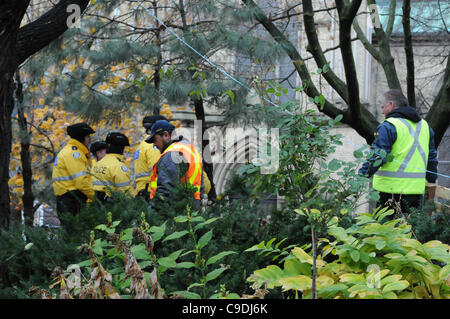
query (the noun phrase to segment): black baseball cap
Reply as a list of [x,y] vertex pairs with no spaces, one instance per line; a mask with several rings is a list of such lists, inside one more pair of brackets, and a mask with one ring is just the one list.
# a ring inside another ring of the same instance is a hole
[[144,141],[148,143],[153,143],[154,136],[165,131],[168,131],[170,134],[175,128],[175,126],[170,123],[166,120],[159,120],[153,124],[150,136]]
[[90,148],[90,152],[94,154],[95,156],[95,152],[96,152],[102,149],[106,149],[107,147],[107,143],[104,141],[96,141],[92,143],[91,142]]
[[123,133],[117,132],[109,132],[105,140],[106,143],[109,144],[121,146],[130,146],[128,138]]
[[84,123],[78,123],[70,125],[67,128],[67,132],[69,136],[75,139],[82,139],[87,135],[94,134],[95,132],[88,124],[83,122]]
[[151,128],[153,124],[159,120],[166,120],[167,122],[167,118],[163,116],[159,115],[154,115],[150,116],[145,116],[143,120],[143,127],[147,128],[145,129]]

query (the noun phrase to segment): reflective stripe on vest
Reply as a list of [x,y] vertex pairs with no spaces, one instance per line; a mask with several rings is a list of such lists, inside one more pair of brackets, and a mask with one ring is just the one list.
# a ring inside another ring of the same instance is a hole
[[[425,189],[425,180],[426,172],[419,169],[425,170],[427,166],[429,138],[429,128],[427,122],[421,119],[417,124],[402,118],[388,118],[386,120],[395,126],[397,133],[397,139],[393,145],[391,152],[394,156],[395,161],[384,163],[374,175],[373,184],[374,189],[385,193],[406,194],[422,194]],[[413,125],[416,126],[414,131]],[[408,150],[409,143],[411,145]]]
[[150,176],[150,172],[143,172],[139,173],[135,175],[135,179],[141,178],[144,177]]
[[81,171],[69,176],[63,176],[55,177],[51,180],[54,182],[58,182],[74,180],[75,179],[82,176],[88,175],[90,174],[86,171]]
[[181,183],[186,183],[186,181],[191,185],[195,187],[196,190],[194,194],[194,198],[199,200],[201,199],[200,195],[201,183],[202,165],[201,158],[199,154],[195,149],[192,144],[188,145],[181,143],[175,142],[170,145],[159,157],[157,163],[153,167],[150,179],[150,198],[153,198],[155,196],[157,188],[157,164],[163,155],[169,152],[181,152],[187,160],[189,164],[189,167],[186,175],[181,178]]
[[128,181],[120,183],[114,183],[109,181],[105,181],[95,180],[97,181],[93,181],[93,185],[96,186],[106,186],[119,188],[123,187],[130,186],[130,182]]

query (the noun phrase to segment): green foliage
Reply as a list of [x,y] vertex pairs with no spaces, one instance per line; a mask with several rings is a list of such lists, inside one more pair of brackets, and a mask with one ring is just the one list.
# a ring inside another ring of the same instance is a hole
[[407,221],[411,224],[413,233],[418,241],[425,242],[433,240],[438,240],[446,244],[450,244],[450,210],[444,204],[441,211],[436,211],[436,204],[432,201],[426,201],[421,209],[411,209],[411,213],[406,217]]
[[[448,271],[450,259],[449,246],[438,241],[431,241],[423,244],[412,238],[411,226],[399,219],[383,222],[387,215],[393,214],[392,210],[383,209],[370,214],[362,214],[356,218],[358,223],[346,229],[334,224],[329,224],[329,234],[334,237],[334,241],[323,239],[319,240],[321,252],[316,261],[318,270],[317,285],[317,293],[319,298],[386,298],[390,299],[405,298],[450,298],[450,276]],[[284,256],[286,251],[277,252],[285,257],[279,261],[283,269],[276,265],[271,265],[255,271],[248,279],[256,289],[264,286],[268,289],[281,286],[284,291],[295,291],[297,298],[299,293],[304,298],[311,298],[312,281],[311,276],[312,254],[306,252],[304,247],[293,247],[288,256]],[[337,258],[328,263],[324,258],[330,254]],[[260,247],[253,246],[252,250],[267,250],[261,244]]]
[[[205,249],[210,243],[213,238],[213,224],[218,218],[205,218],[195,211],[191,212],[187,205],[185,215],[179,215],[167,220],[161,225],[150,227],[146,220],[146,215],[142,212],[140,225],[118,231],[121,221],[113,221],[111,212],[108,214],[107,223],[96,226],[97,236],[92,230],[88,245],[91,256],[86,260],[78,263],[79,267],[84,267],[85,277],[89,279],[93,261],[102,265],[106,272],[112,275],[111,283],[113,291],[124,297],[130,297],[130,282],[127,278],[131,276],[124,267],[127,262],[124,251],[118,249],[118,243],[125,244],[138,262],[139,266],[148,282],[147,287],[154,287],[149,280],[151,273],[156,272],[159,283],[164,287],[163,292],[168,295],[176,295],[186,298],[200,299],[208,297],[206,287],[229,268],[217,265],[226,257],[237,253],[233,251],[216,251],[214,255],[208,255],[204,253]],[[173,286],[166,285],[165,278],[170,278],[175,273],[181,272],[194,280],[187,286],[177,286],[175,291]],[[135,233],[140,233],[141,237],[149,235],[144,243],[136,241]],[[231,293],[224,294],[230,298]],[[110,238],[116,238],[113,242]],[[178,230],[181,226],[183,230]]]
[[[291,210],[296,209],[317,209],[330,215],[348,211],[353,211],[358,200],[366,192],[368,179],[358,175],[356,170],[363,158],[359,158],[352,162],[348,162],[336,159],[329,160],[329,155],[334,153],[336,145],[340,145],[340,135],[331,133],[332,129],[339,123],[340,117],[333,120],[324,120],[311,117],[311,111],[304,113],[297,113],[292,116],[284,116],[277,120],[273,120],[271,124],[280,129],[279,162],[279,170],[273,174],[260,174],[261,164],[255,161],[243,166],[238,170],[238,174],[243,174],[248,177],[245,184],[246,187],[253,190],[252,194],[256,196],[262,194],[276,194],[284,197],[284,207]],[[280,109],[286,109],[287,105]],[[273,89],[276,93],[278,89]]]
[[114,220],[121,220],[121,224],[117,228],[119,231],[137,225],[140,221],[140,217],[139,212],[144,212],[148,218],[149,215],[148,210],[148,203],[141,197],[135,198],[131,198],[120,192],[113,192],[109,201],[105,204],[100,203],[97,199],[83,208],[77,216],[69,214],[63,214],[59,216],[63,227],[67,233],[66,240],[75,242],[78,244],[89,240],[90,232],[97,225],[106,223],[108,213],[111,213]]
[[28,291],[33,286],[48,286],[51,282],[51,274],[54,268],[58,266],[66,267],[76,261],[78,254],[75,248],[76,244],[72,242],[64,240],[65,234],[63,230],[30,227],[19,224],[13,223],[8,231],[2,230],[0,234],[0,263],[1,267],[0,288],[0,298],[29,298]]

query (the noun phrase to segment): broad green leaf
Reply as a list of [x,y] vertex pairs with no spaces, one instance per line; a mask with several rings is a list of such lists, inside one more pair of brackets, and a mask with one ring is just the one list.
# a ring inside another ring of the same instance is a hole
[[192,222],[190,223],[198,222],[202,222],[206,220],[201,216],[194,216],[196,217],[192,217],[190,221]]
[[187,291],[178,291],[170,293],[173,295],[178,295],[182,297],[182,298],[189,299],[201,299],[201,296],[199,294]]
[[206,275],[205,282],[207,282],[211,281],[215,279],[226,270],[228,269],[224,267],[213,270]]
[[362,158],[364,155],[362,151],[360,150],[355,150],[353,154],[355,158]]
[[136,245],[131,247],[131,252],[135,257],[138,260],[152,260],[152,258],[150,254],[146,249],[145,244],[141,243],[142,244]]
[[302,249],[299,247],[295,247],[292,251],[292,253],[300,262],[305,263],[313,264],[313,257],[308,254]]
[[310,277],[302,275],[298,275],[298,276],[283,278],[279,280],[280,285],[281,284],[284,291],[289,290],[297,290],[302,291],[307,289],[311,289],[312,284],[312,280]]
[[191,262],[181,262],[176,264],[176,268],[179,268],[188,269],[196,267],[196,264]]
[[232,104],[234,104],[235,95],[233,91],[230,89],[228,91],[227,89],[227,94],[228,94],[231,100]]
[[236,254],[236,252],[232,251],[224,251],[214,256],[209,258],[206,263],[207,266],[214,263],[223,258],[226,256],[233,254]]
[[174,221],[178,223],[188,222],[186,221],[188,220],[187,216],[176,216],[175,218],[174,216]]
[[217,220],[218,219],[220,218],[216,217],[213,217],[215,218],[212,218],[206,221],[195,226],[194,229],[196,231],[213,222]]
[[277,239],[275,238],[273,238],[267,242],[266,247],[267,248],[271,248],[272,243]]
[[332,159],[328,165],[328,169],[330,169],[332,171],[336,171],[341,167],[341,163],[337,160],[336,159]]
[[306,216],[305,211],[302,209],[296,209],[293,211],[300,215],[305,216]]
[[92,260],[91,259],[87,259],[87,260],[81,262],[77,264],[79,267],[83,267],[90,266],[92,262]]
[[153,261],[145,261],[138,263],[141,269],[145,269],[147,267],[151,265],[153,265]]
[[164,267],[169,268],[173,268],[177,266],[177,265],[176,261],[168,257],[158,258],[158,264]]
[[279,279],[283,278],[284,274],[283,270],[278,267],[279,266],[274,265],[270,265],[262,269],[256,270],[255,270],[253,274],[247,279],[250,281],[255,281],[259,283],[263,283],[264,282],[267,286],[268,289],[271,289],[275,287],[280,285],[279,283]]
[[350,252],[350,256],[354,262],[358,262],[360,258],[360,255],[359,251],[355,250],[353,250]]
[[358,274],[348,273],[339,276],[341,282],[357,283],[364,282],[364,275],[362,274]]
[[176,251],[170,254],[168,257],[174,260],[176,260],[184,250],[185,249],[181,249],[181,250]]
[[383,293],[383,298],[386,299],[398,299],[398,296],[392,291],[388,291],[390,292]]
[[330,277],[325,275],[321,275],[316,278],[317,283],[317,286],[318,288],[330,286],[334,284],[334,280]]
[[440,270],[439,275],[439,279],[445,281],[448,286],[450,286],[450,265],[446,265]]
[[[284,274],[288,276],[294,276],[302,274],[303,275],[308,275],[306,274],[301,272],[301,265],[302,263],[296,258],[287,258],[284,263]],[[309,268],[311,268],[309,264],[306,266]]]
[[398,281],[390,283],[385,286],[384,287],[382,291],[384,293],[391,291],[398,290],[402,290],[408,287],[409,286],[409,282],[405,280],[400,280],[402,281]]
[[180,238],[186,235],[187,233],[188,235],[188,231],[184,230],[185,231],[181,231],[175,232],[165,238],[164,238],[163,242]]
[[318,296],[319,296],[326,299],[331,299],[338,295],[341,292],[344,296],[348,297],[349,294],[347,290],[348,288],[345,284],[339,283],[341,284],[336,284],[319,288],[317,290]]
[[207,245],[212,238],[213,233],[211,229],[210,231],[203,235],[198,241],[198,249],[201,249]]
[[275,245],[275,249],[279,249],[278,248],[283,242],[287,240],[287,238],[285,238],[283,239]]
[[189,285],[187,289],[188,290],[192,289],[190,288],[198,287],[202,287],[205,285],[201,283],[194,283],[190,285]]
[[382,279],[380,283],[382,287],[388,284],[398,282],[401,280],[402,276],[397,274],[396,275],[392,275],[388,276],[387,277]]

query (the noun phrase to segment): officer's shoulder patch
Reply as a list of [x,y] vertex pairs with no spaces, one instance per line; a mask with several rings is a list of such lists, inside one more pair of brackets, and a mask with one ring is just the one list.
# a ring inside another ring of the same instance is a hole
[[74,158],[76,159],[81,157],[81,154],[78,152],[74,152],[73,155]]
[[139,149],[135,152],[134,159],[135,160],[139,159],[140,151],[140,149]]
[[78,149],[77,146],[72,146],[72,150],[77,150]]
[[122,171],[126,173],[127,171],[128,173],[128,167],[124,165],[121,166]]

